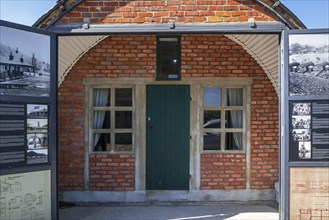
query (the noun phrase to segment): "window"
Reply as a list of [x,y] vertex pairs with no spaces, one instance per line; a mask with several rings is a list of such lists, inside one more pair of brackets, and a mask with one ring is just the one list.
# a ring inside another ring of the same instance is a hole
[[202,112],[203,124],[202,128],[203,136],[203,151],[212,150],[227,151],[236,150],[240,151],[244,150],[246,132],[245,119],[245,107],[244,88],[203,88],[203,99]]
[[93,88],[92,93],[92,109],[91,120],[92,124],[90,134],[92,151],[122,152],[132,152],[133,148],[133,115],[134,111],[133,92],[133,88]]
[[181,48],[180,37],[176,36],[166,36],[162,37],[157,37],[157,80],[179,80],[181,77],[180,71],[181,67]]

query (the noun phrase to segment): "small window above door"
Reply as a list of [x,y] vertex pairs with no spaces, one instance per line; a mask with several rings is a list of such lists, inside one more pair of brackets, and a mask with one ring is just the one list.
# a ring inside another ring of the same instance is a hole
[[180,80],[181,78],[181,41],[180,36],[158,36],[157,39],[157,74],[156,79],[159,80]]

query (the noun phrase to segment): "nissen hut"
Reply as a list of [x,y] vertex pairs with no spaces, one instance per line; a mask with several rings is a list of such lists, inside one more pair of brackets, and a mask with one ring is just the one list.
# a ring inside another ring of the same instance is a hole
[[123,0],[60,0],[54,7],[37,21],[34,26],[58,33],[58,77],[59,189],[62,201],[105,202],[182,201],[234,201],[275,200],[275,184],[279,178],[279,87],[280,39],[282,30],[306,28],[280,1],[240,0],[155,0],[145,1]]

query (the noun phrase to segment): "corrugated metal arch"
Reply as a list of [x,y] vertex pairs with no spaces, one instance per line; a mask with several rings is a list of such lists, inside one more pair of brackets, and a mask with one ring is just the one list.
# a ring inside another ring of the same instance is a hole
[[[279,93],[279,35],[271,34],[228,34],[223,36],[225,36],[239,45],[249,53],[263,69],[272,83],[278,95]],[[107,37],[103,35],[92,35],[90,36],[60,36],[58,42],[58,86],[60,86],[63,82],[67,74],[81,57],[92,48]]]
[[228,38],[238,44],[250,54],[262,68],[265,72],[270,80],[273,86],[276,91],[277,95],[279,95],[279,35],[264,35],[266,34],[252,35],[244,34],[242,35],[224,35]]
[[87,52],[108,36],[96,35],[98,36],[69,36],[59,37],[58,42],[58,88],[63,82],[65,78],[68,73],[80,58]]

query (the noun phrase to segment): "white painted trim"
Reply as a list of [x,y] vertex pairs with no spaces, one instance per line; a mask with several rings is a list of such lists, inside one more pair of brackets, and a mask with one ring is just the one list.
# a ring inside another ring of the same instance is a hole
[[143,85],[136,85],[135,88],[136,109],[135,114],[136,129],[134,133],[135,139],[136,140],[134,149],[135,155],[135,190],[138,191],[145,190],[146,186],[146,120],[142,120],[146,118],[146,87]]
[[[134,145],[133,149],[135,157],[135,192],[146,190],[146,126],[145,122],[146,112],[146,85],[190,85],[190,95],[192,99],[190,105],[190,134],[192,138],[190,142],[190,172],[191,176],[190,183],[190,191],[200,190],[201,186],[201,172],[200,161],[201,153],[246,153],[246,188],[250,189],[250,114],[251,86],[254,79],[247,77],[230,78],[220,77],[210,78],[184,78],[179,81],[157,81],[152,78],[117,78],[113,79],[105,78],[87,78],[82,81],[85,86],[86,104],[85,109],[88,116],[91,109],[91,104],[92,88],[117,88],[126,87],[133,88],[134,108],[134,126],[133,131]],[[202,104],[202,88],[207,86],[226,87],[244,87],[244,91],[247,111],[245,119],[249,123],[246,123],[246,148],[242,151],[214,151],[208,152],[202,151],[202,139],[200,131],[200,127]],[[88,126],[92,124],[91,117],[84,116],[86,120],[85,137],[85,144],[89,147],[85,152],[87,160],[85,162],[85,185],[84,189],[88,191],[89,175],[89,155],[91,152],[89,141],[91,137]],[[105,154],[110,152],[101,152]]]

